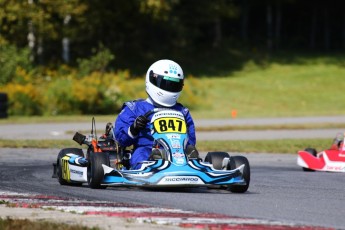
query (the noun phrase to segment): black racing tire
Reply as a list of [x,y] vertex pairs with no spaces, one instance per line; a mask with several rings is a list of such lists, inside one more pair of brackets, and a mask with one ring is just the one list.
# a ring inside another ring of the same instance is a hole
[[317,150],[313,148],[305,148],[307,149],[303,150],[309,153],[315,157],[317,156]]
[[82,149],[76,148],[65,148],[60,151],[58,155],[56,164],[57,170],[58,182],[59,180],[60,185],[82,185],[82,183],[76,182],[69,182],[64,179],[63,180],[62,173],[63,169],[62,168],[62,158],[67,155],[66,154],[70,153],[78,155],[82,157],[84,157],[84,153],[83,153]]
[[8,101],[8,97],[6,93],[0,93],[0,102],[7,102]]
[[0,118],[7,118],[8,116],[7,112],[1,112],[0,110]]
[[250,181],[250,167],[249,162],[247,158],[243,156],[232,156],[230,160],[230,169],[232,170],[242,165],[243,164],[245,165],[243,173],[243,177],[246,183],[246,185],[236,185],[238,184],[229,185],[228,188],[231,192],[236,193],[243,193],[247,191],[249,187]]
[[8,116],[7,112],[8,108],[8,98],[7,94],[4,93],[0,93],[0,118],[7,118]]
[[230,158],[230,155],[226,152],[208,152],[205,158],[205,162],[208,162],[212,164],[215,169],[220,170],[222,169],[222,164],[223,160],[225,157]]
[[[312,148],[307,148],[303,151],[305,151],[309,153],[315,157],[317,156],[317,152],[316,149]],[[310,172],[314,172],[315,170],[303,167],[302,166],[303,171]]]
[[104,171],[102,165],[103,164],[110,166],[109,155],[108,153],[102,152],[89,152],[88,155],[89,163],[87,171],[87,177],[88,183],[90,188],[95,189],[105,189],[106,187],[107,186],[102,186],[101,183],[103,181],[104,177]]
[[7,112],[7,107],[8,109],[7,103],[3,102],[0,102],[0,112]]

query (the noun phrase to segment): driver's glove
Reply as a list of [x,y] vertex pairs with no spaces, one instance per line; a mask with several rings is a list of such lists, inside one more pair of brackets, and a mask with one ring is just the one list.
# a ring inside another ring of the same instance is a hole
[[139,134],[140,130],[144,129],[145,128],[147,123],[148,123],[148,119],[145,116],[141,115],[142,116],[138,116],[135,120],[134,122],[130,127],[130,132],[131,132],[133,136],[137,136]]

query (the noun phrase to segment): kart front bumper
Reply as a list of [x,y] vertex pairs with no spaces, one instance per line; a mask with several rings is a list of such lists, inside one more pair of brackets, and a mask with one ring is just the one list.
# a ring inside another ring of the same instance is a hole
[[138,170],[126,170],[120,171],[102,164],[105,176],[102,185],[111,186],[122,186],[120,185],[131,186],[158,187],[193,187],[197,186],[224,185],[229,185],[233,184],[242,185],[247,185],[243,177],[243,172],[245,165],[242,165],[235,169],[231,170],[217,170],[213,168],[211,164],[205,163],[198,160],[191,160],[186,164],[182,166],[178,166],[163,160],[156,160],[158,161],[144,162],[142,168]]

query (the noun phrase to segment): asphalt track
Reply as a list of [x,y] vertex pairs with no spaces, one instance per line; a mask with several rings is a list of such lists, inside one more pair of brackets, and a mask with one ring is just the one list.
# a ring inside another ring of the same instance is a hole
[[211,213],[273,221],[295,225],[301,225],[331,227],[338,229],[345,229],[344,212],[345,197],[344,192],[345,176],[339,173],[303,172],[296,164],[296,154],[245,154],[251,165],[251,182],[248,192],[243,194],[234,194],[224,190],[200,188],[165,190],[154,190],[134,188],[108,188],[104,190],[92,190],[86,186],[80,187],[72,187],[60,186],[56,179],[51,178],[52,172],[51,164],[56,158],[58,149],[18,149],[2,148],[0,152],[0,190],[29,193],[37,193],[51,196],[66,197],[90,200],[108,201],[177,209],[206,213]]
[[[303,172],[296,162],[296,154],[245,154],[251,165],[251,182],[248,192],[241,194],[234,194],[224,190],[201,188],[165,190],[155,190],[135,188],[108,188],[104,190],[91,190],[85,185],[81,187],[72,187],[60,186],[56,180],[51,178],[52,170],[52,164],[59,150],[55,149],[21,149],[1,148],[0,153],[0,190],[24,193],[35,193],[61,197],[67,197],[85,200],[115,202],[176,209],[204,213],[211,213],[237,217],[254,218],[258,220],[282,223],[291,226],[304,226],[325,227],[337,229],[345,229],[344,212],[345,200],[344,191],[345,177],[342,173]],[[42,130],[36,125],[9,125],[0,125],[0,138],[10,139],[13,135],[17,137],[24,133],[27,139],[34,139],[46,126],[48,132],[54,132],[58,128],[44,124]],[[344,117],[329,117],[314,122],[343,122]],[[339,130],[331,130],[330,135],[321,133],[326,130],[312,130],[312,133],[316,133],[320,136],[324,135],[331,139]],[[311,137],[309,130],[301,130],[305,138]],[[73,130],[73,125],[69,124],[66,130]],[[272,138],[277,137],[274,133],[266,136]],[[47,138],[51,140],[50,136],[36,137],[42,139]],[[85,130],[76,124],[78,130]],[[297,119],[291,122],[297,124]],[[308,119],[305,123],[312,123]],[[262,135],[256,138],[262,139]],[[238,153],[230,153],[234,156]],[[62,135],[51,135],[61,137]]]

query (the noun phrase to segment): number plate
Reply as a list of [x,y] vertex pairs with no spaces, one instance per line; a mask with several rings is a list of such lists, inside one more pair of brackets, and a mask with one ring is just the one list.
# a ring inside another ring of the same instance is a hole
[[186,134],[187,132],[187,128],[186,123],[184,119],[184,117],[180,112],[176,111],[172,111],[172,112],[168,111],[169,112],[165,111],[161,112],[155,113],[151,121],[153,123],[154,131],[161,134],[164,133],[173,133]]
[[156,132],[161,133],[182,133],[180,134],[186,133],[186,124],[184,120],[176,118],[161,118],[154,121],[154,128]]

